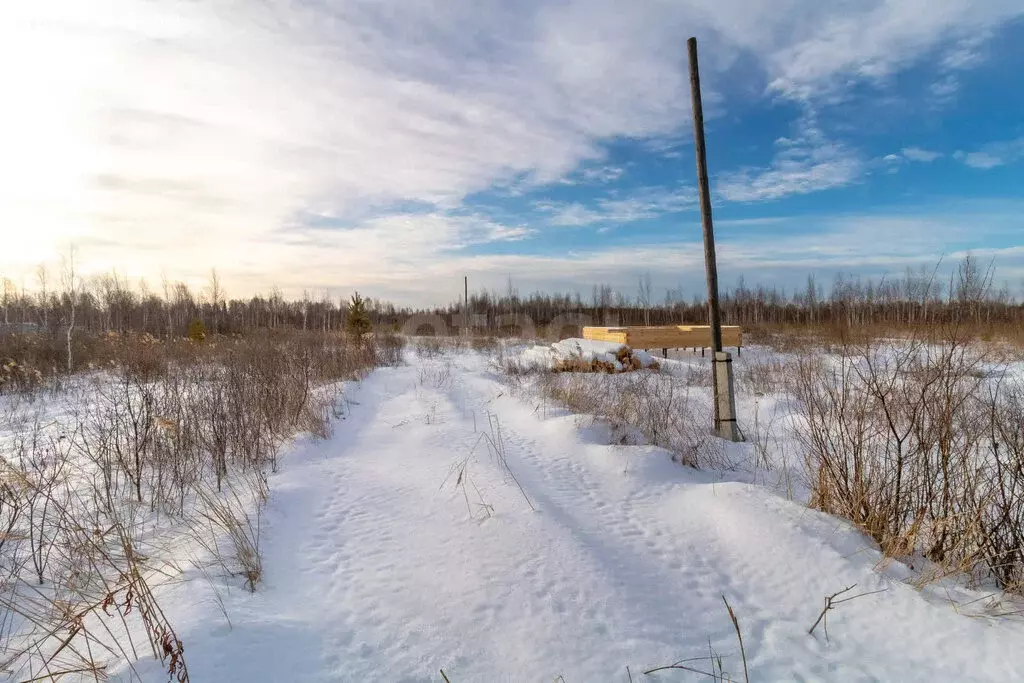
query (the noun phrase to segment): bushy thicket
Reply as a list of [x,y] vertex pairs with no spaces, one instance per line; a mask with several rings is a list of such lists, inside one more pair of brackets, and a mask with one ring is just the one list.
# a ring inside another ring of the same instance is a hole
[[900,558],[922,556],[932,563],[934,575],[965,572],[995,578],[1002,589],[1024,591],[1024,378],[1010,375],[1006,357],[993,346],[968,340],[952,327],[945,335],[896,343],[867,340],[835,348],[831,353],[803,354],[797,364],[792,389],[800,404],[803,422],[799,432],[813,507],[847,518],[870,534],[888,555]]
[[[825,338],[778,339],[789,354],[747,359],[736,364],[738,392],[754,398],[754,420],[742,425],[759,468],[772,468],[779,462],[790,485],[791,465],[803,472],[811,506],[850,520],[877,542],[886,556],[903,559],[921,569],[922,583],[949,575],[967,575],[979,580],[993,580],[1005,590],[1024,594],[1024,377],[1020,373],[1024,355],[1014,346],[978,340],[968,325],[933,326],[903,339],[882,338],[872,328]],[[728,467],[724,445],[710,436],[710,373],[707,368],[674,368],[674,373],[645,371],[614,376],[540,371],[499,355],[498,361],[511,382],[523,383],[576,412],[601,417],[624,439],[633,431],[649,442],[672,450],[680,462],[699,467]],[[759,400],[766,395],[786,396],[785,421],[757,414]],[[797,454],[779,442],[781,430],[796,438]]]
[[21,680],[95,679],[114,660],[136,661],[148,647],[174,680],[188,681],[183,645],[160,608],[152,589],[154,582],[177,574],[176,549],[184,539],[205,548],[226,574],[254,591],[261,577],[260,517],[267,493],[267,474],[277,468],[280,449],[297,432],[328,436],[331,419],[344,410],[339,380],[358,378],[371,367],[400,361],[401,340],[390,338],[350,345],[340,334],[267,332],[243,336],[164,342],[147,335],[108,335],[89,341],[93,355],[81,354],[93,371],[63,376],[59,384],[21,385],[0,404],[0,433],[5,433],[0,462],[0,669]]
[[711,424],[710,402],[702,400],[693,387],[692,377],[676,376],[663,371],[647,370],[614,374],[557,370],[553,371],[524,368],[511,359],[500,361],[510,381],[525,383],[544,397],[564,406],[576,413],[600,418],[612,426],[612,438],[627,443],[635,433],[644,441],[670,450],[679,463],[694,467],[726,467],[725,450],[707,426]]

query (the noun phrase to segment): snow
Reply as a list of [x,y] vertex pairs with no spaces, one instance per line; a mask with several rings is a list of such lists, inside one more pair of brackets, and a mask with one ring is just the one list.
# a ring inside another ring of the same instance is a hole
[[[752,680],[909,681],[1015,681],[1024,669],[1021,620],[985,617],[986,595],[947,583],[916,589],[910,568],[884,563],[874,543],[841,520],[810,510],[768,486],[751,485],[749,473],[700,472],[674,464],[666,451],[649,446],[608,445],[607,430],[509,389],[480,354],[461,353],[378,370],[349,390],[350,410],[328,441],[301,440],[282,460],[280,472],[273,476],[263,539],[265,582],[255,594],[192,574],[163,592],[162,604],[182,638],[192,681],[440,681],[440,668],[453,683],[472,681],[624,681],[646,669],[716,651],[734,680],[742,680],[742,664],[723,594],[737,614]],[[850,595],[880,591],[839,605],[828,616],[828,639],[822,627],[807,635],[827,596],[855,583]],[[667,670],[649,680],[700,680],[695,674]],[[670,361],[671,373],[702,361]],[[589,342],[582,353],[613,353]],[[158,665],[139,669],[161,681]]]
[[537,346],[529,345],[517,351],[519,363],[528,368],[551,368],[561,361],[577,359],[587,362],[598,361],[609,364],[619,372],[625,368],[619,359],[625,349],[627,354],[639,360],[641,367],[646,368],[656,364],[655,358],[645,351],[631,349],[624,344],[578,338],[569,338],[554,343],[549,346]]

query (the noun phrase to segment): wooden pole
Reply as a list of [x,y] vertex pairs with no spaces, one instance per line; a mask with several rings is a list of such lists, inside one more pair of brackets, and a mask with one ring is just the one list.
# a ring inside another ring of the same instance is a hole
[[721,323],[718,296],[718,279],[708,174],[706,158],[706,151],[696,38],[691,36],[688,41],[689,63],[694,134],[699,192],[699,203],[702,220],[707,284],[708,290],[708,303],[713,353],[722,351]]
[[696,38],[690,37],[687,44],[688,48],[696,161],[703,232],[710,326],[711,330],[714,416],[713,429],[718,436],[733,441],[741,440],[736,420],[732,363],[731,355],[723,351],[721,323],[718,295],[718,279],[705,141]]
[[466,337],[471,335],[470,320],[470,316],[468,304],[468,276],[464,276],[464,325]]

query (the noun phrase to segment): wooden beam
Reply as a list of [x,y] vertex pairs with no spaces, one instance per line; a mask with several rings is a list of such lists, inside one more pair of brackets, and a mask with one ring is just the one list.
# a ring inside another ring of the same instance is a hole
[[[661,326],[659,327],[583,327],[583,337],[587,339],[625,344],[633,348],[713,348],[714,341],[709,326]],[[742,344],[742,332],[739,326],[726,326],[721,328],[721,339],[724,346],[740,348]]]

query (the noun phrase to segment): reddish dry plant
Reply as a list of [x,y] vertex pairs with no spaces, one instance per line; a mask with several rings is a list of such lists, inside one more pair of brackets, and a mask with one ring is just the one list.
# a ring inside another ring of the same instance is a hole
[[184,648],[182,642],[177,636],[170,632],[165,630],[162,634],[157,633],[162,650],[161,662],[166,664],[169,677],[171,681],[175,680],[179,683],[188,683],[189,679],[187,669],[184,663],[183,652]]

